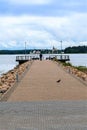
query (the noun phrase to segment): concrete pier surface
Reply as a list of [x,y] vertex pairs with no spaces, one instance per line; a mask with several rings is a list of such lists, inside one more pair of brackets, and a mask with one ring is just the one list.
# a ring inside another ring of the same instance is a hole
[[[22,80],[19,84],[15,90],[10,96],[8,99],[8,101],[39,101],[56,100],[87,100],[87,86],[82,83],[74,77],[67,73],[60,67],[55,63],[52,61],[42,60],[44,61],[34,61],[30,69]],[[59,80],[61,82],[56,82]]]
[[82,83],[78,80],[67,73],[60,67],[55,63],[51,61],[47,61],[43,60],[44,61],[35,61],[32,65],[30,69],[27,73],[22,80],[11,94],[7,100],[7,102],[1,102],[0,105],[0,130],[87,130],[87,86]]
[[0,103],[0,130],[87,130],[87,101],[44,101],[46,102],[42,101],[44,102],[23,102],[17,103],[19,102],[11,103]]

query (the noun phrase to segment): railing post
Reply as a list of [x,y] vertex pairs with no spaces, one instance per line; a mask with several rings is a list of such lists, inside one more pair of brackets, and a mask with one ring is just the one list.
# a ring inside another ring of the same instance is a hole
[[19,81],[19,77],[17,72],[16,74],[16,79],[17,83]]

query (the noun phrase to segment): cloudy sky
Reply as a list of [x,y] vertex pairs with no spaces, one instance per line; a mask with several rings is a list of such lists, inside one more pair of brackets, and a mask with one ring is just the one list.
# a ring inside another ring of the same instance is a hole
[[60,43],[61,39],[63,44],[63,48],[70,46],[87,45],[87,0],[0,0],[0,50],[3,49],[24,49],[25,45],[25,41],[26,43],[27,49],[46,48],[52,48],[53,46],[58,48],[59,49],[61,48]]

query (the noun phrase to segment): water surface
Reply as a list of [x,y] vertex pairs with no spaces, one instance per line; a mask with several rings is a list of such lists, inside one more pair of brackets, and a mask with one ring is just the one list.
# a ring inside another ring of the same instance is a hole
[[[3,73],[5,73],[14,68],[18,63],[16,61],[16,55],[0,55],[0,75]],[[73,65],[78,66],[87,66],[87,54],[68,54],[70,57],[70,61]],[[49,57],[49,54],[45,54],[43,55],[44,59],[47,57]],[[29,56],[38,56],[39,57],[38,53],[37,55],[34,54]]]

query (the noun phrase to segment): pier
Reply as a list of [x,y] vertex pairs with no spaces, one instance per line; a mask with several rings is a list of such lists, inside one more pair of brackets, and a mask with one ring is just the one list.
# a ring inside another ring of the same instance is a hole
[[[16,61],[20,63],[18,64],[21,64],[30,60],[39,60],[39,55],[31,55],[33,56],[27,55],[29,56],[23,55],[25,56],[16,56]],[[55,55],[51,54],[49,55],[47,55],[46,59],[53,60],[54,58],[59,59],[57,60],[63,62],[70,61],[70,59],[69,55],[57,55],[53,54]],[[43,56],[44,58],[44,53]]]
[[[30,69],[27,73],[23,79],[19,84],[15,90],[11,95],[8,100],[9,101],[38,101],[55,100],[82,100],[87,99],[87,88],[84,84],[68,73],[67,73],[59,66],[54,62],[50,60],[46,60],[38,61],[40,60],[35,60],[32,65]],[[60,80],[60,82],[56,82],[59,80]]]
[[45,59],[52,59],[52,60],[56,58],[57,60],[63,62],[70,61],[70,59],[69,55],[51,55]]
[[20,63],[18,64],[21,64],[30,60],[30,56],[25,56],[27,55],[23,56],[16,56],[16,61]]
[[11,130],[9,129],[16,130],[73,130],[77,129],[79,130],[83,130],[87,129],[87,86],[68,73],[64,71],[62,67],[57,64],[57,63],[50,60],[45,60],[39,61],[41,60],[35,60],[25,75],[19,83],[12,93],[10,93],[7,99],[7,102],[1,102],[0,105],[0,130]]

